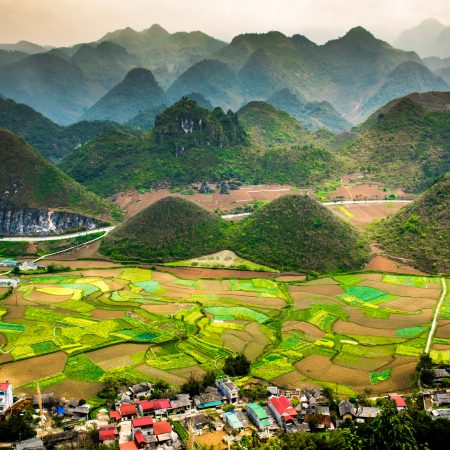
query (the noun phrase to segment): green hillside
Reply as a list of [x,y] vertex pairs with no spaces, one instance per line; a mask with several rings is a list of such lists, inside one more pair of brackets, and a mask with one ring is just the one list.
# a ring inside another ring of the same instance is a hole
[[226,231],[228,224],[218,216],[190,202],[177,197],[168,197],[155,203],[127,221],[107,236],[102,242],[99,252],[119,260],[138,260],[150,262],[164,262],[195,257],[216,252],[223,249],[225,245]]
[[233,250],[241,256],[252,261],[280,269],[304,271],[329,272],[352,270],[361,268],[367,260],[368,253],[357,232],[352,226],[337,217],[329,210],[312,199],[302,196],[285,196],[268,204],[235,226],[232,242]]
[[17,103],[10,99],[0,98],[0,128],[7,129],[19,135],[28,143],[37,149],[47,158],[53,161],[58,161],[73,151],[77,146],[85,143],[104,130],[122,128],[119,124],[113,122],[103,121],[91,121],[93,122],[82,121],[66,127],[61,126],[53,122],[27,105]]
[[399,186],[411,192],[421,192],[431,185],[438,177],[450,170],[449,150],[450,146],[450,92],[432,92],[421,94],[412,94],[389,103],[372,115],[365,123],[354,129],[361,136],[349,146],[344,152],[356,164],[356,170],[368,172],[370,178],[381,181],[392,186]]
[[328,179],[341,171],[343,166],[340,160],[324,148],[315,134],[307,130],[287,114],[267,104],[255,102],[244,108],[237,114],[230,111],[225,114],[219,107],[212,111],[199,107],[194,101],[184,98],[156,116],[154,130],[138,137],[122,131],[109,131],[101,134],[63,160],[61,166],[68,174],[91,190],[101,195],[108,195],[131,188],[153,188],[160,185],[185,186],[191,183],[205,180],[213,182],[236,179],[248,184],[271,182],[293,183],[297,185],[305,186]]
[[372,227],[373,238],[390,254],[410,260],[414,265],[427,272],[434,273],[450,273],[450,254],[449,250],[450,234],[450,173],[447,173],[411,204],[403,208],[396,214],[381,221]]
[[6,130],[0,130],[0,173],[0,191],[3,195],[0,199],[15,207],[50,208],[94,216],[108,217],[111,211],[111,205],[86,190],[52,164],[46,160],[35,150],[27,145],[17,136]]

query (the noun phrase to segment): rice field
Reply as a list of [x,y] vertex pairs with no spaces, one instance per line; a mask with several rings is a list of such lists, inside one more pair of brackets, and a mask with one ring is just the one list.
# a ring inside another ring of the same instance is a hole
[[[143,379],[164,379],[177,387],[193,374],[200,375],[209,369],[220,371],[226,356],[243,352],[252,363],[251,375],[274,383],[281,382],[287,387],[298,387],[298,383],[311,383],[325,386],[338,384],[338,392],[349,394],[371,388],[375,393],[407,389],[413,382],[416,362],[425,345],[430,323],[440,292],[439,279],[423,276],[375,274],[347,274],[306,281],[303,277],[247,278],[233,270],[228,278],[193,278],[178,272],[137,268],[92,268],[59,274],[24,277],[16,292],[0,302],[0,379],[9,379],[14,383],[16,392],[31,392],[38,382],[43,390],[88,397],[101,385],[104,376],[112,371],[125,371]],[[441,312],[431,354],[436,361],[450,361],[450,298],[446,298]]]

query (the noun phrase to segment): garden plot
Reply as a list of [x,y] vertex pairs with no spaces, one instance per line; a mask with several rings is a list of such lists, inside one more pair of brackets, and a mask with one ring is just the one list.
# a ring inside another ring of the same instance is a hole
[[[193,277],[190,268],[171,273],[131,267],[115,268],[80,270],[63,274],[31,276],[25,278],[16,294],[2,301],[0,308],[1,357],[0,378],[12,379],[13,367],[19,370],[15,384],[29,390],[39,381],[42,388],[58,392],[86,393],[83,397],[91,395],[108,372],[132,373],[139,378],[155,380],[161,378],[179,387],[192,373],[199,375],[209,369],[220,370],[227,355],[243,352],[252,362],[251,376],[295,387],[295,383],[317,383],[327,386],[339,382],[339,393],[348,395],[370,386],[377,392],[406,389],[410,384],[418,356],[423,350],[439,289],[435,278],[370,274],[347,274],[304,282],[297,278],[281,281],[274,278],[259,278],[246,272],[227,271],[227,280],[217,271],[206,269],[209,279]],[[432,350],[442,360],[450,337],[450,304],[444,303]],[[34,370],[23,375],[20,363]],[[39,363],[47,370],[36,370],[33,365]]]

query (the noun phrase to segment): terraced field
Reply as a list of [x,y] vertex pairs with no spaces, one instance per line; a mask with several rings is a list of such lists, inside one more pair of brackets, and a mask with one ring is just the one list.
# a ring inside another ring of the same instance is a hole
[[[163,378],[173,385],[180,385],[192,374],[198,375],[211,368],[220,370],[224,358],[233,353],[243,352],[252,362],[251,375],[280,385],[296,387],[308,382],[336,387],[344,395],[369,387],[376,392],[405,389],[412,385],[417,358],[424,348],[429,326],[440,291],[439,279],[413,276],[370,274],[344,275],[304,282],[295,278],[265,279],[223,278],[219,279],[183,278],[167,272],[115,267],[107,269],[75,270],[64,274],[25,277],[17,292],[0,302],[0,379],[6,378],[14,382],[16,392],[31,392],[38,381],[42,389],[68,396],[88,397],[97,391],[105,374],[112,371],[132,374],[141,379]],[[448,361],[450,350],[450,302],[446,299],[431,350],[435,359]]]

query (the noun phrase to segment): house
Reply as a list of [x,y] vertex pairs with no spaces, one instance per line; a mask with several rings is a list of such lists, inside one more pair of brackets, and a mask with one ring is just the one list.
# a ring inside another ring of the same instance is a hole
[[304,422],[308,424],[311,428],[311,423],[314,423],[315,427],[319,429],[334,429],[334,425],[331,420],[331,416],[329,415],[311,414],[306,414],[304,418]]
[[119,421],[121,420],[121,416],[120,411],[116,410],[109,412],[109,418],[115,421]]
[[217,389],[213,387],[207,387],[204,392],[199,395],[194,397],[194,403],[197,409],[201,410],[209,408],[214,408],[222,406],[222,402],[219,397]]
[[203,429],[207,427],[211,423],[212,419],[208,416],[200,413],[195,415],[191,415],[188,417],[184,418],[181,422],[186,430],[192,430],[193,434],[198,435],[203,434]]
[[276,396],[271,396],[268,401],[268,405],[270,410],[274,416],[276,421],[278,425],[286,430],[291,429],[295,424],[294,418],[297,416],[297,412],[294,408],[291,402],[284,396],[274,397]]
[[34,438],[29,439],[16,443],[15,448],[17,450],[45,450],[45,447],[43,441],[39,438]]
[[152,417],[143,417],[132,419],[131,423],[132,425],[132,438],[135,439],[135,434],[140,433],[145,439],[153,434],[153,421]]
[[436,380],[440,380],[444,378],[450,378],[450,372],[446,369],[439,368],[437,369],[433,369],[434,377]]
[[13,393],[12,384],[7,381],[3,383],[0,383],[0,416],[3,416],[10,408],[13,404]]
[[184,413],[192,409],[192,403],[189,394],[179,394],[175,396],[175,398],[170,400],[171,410],[171,414],[177,414]]
[[[39,406],[39,401],[43,402],[42,403],[42,405],[44,409],[48,409],[52,408],[55,404],[59,403],[59,398],[53,393],[45,393],[41,395],[40,400],[38,396],[36,395],[33,396],[33,406],[36,408],[40,407]],[[69,407],[68,411],[70,411],[70,415],[72,415],[73,411],[78,405],[78,403],[76,403],[74,407],[71,409]]]
[[433,420],[435,420],[439,418],[450,419],[450,408],[443,408],[441,409],[435,409],[431,411],[432,416]]
[[172,432],[172,427],[170,423],[166,421],[161,421],[159,422],[155,422],[153,426],[153,430],[154,434],[157,438],[159,443],[164,443],[169,444],[171,443],[173,439]]
[[34,271],[44,267],[38,266],[38,265],[34,263],[29,261],[22,262],[19,266],[20,271]]
[[263,431],[267,429],[272,427],[273,423],[271,419],[264,408],[260,405],[256,403],[248,403],[246,410],[247,414],[253,423],[258,429],[258,430]]
[[338,406],[340,416],[344,421],[356,419],[358,421],[363,422],[372,419],[377,416],[380,412],[380,408],[375,407],[359,406],[356,408],[350,401],[346,400],[340,402]]
[[169,409],[171,409],[171,404],[169,400],[165,399],[160,399],[156,400],[141,400],[138,404],[138,408],[140,415],[145,416],[149,416],[158,417],[166,416]]
[[397,410],[405,410],[407,405],[406,404],[405,399],[399,395],[395,393],[391,394],[389,394],[389,398],[395,403]]
[[137,416],[137,410],[135,405],[133,404],[127,404],[125,403],[120,405],[119,410],[122,419],[130,420],[135,417]]
[[224,378],[216,381],[216,386],[218,389],[220,394],[226,397],[229,403],[236,403],[239,399],[239,390],[235,384],[228,378]]
[[89,418],[90,406],[91,405],[86,404],[78,406],[72,410],[72,416],[78,418],[87,420]]
[[354,416],[357,421],[364,422],[367,420],[370,420],[377,416],[380,412],[380,408],[376,407],[358,406],[359,407],[355,409]]
[[135,385],[129,386],[126,393],[129,397],[134,398],[143,398],[143,397],[151,395],[153,391],[153,384],[149,382],[144,382]]
[[106,426],[101,426],[99,429],[99,441],[103,443],[108,445],[114,441],[116,440],[116,436],[119,434],[115,425],[104,425]]
[[240,419],[237,416],[234,411],[228,411],[223,414],[223,418],[224,422],[230,426],[233,430],[239,430],[244,428],[244,426]]
[[1,260],[0,262],[0,266],[5,267],[14,267],[18,265],[20,263],[16,260]]
[[330,415],[330,410],[329,406],[325,406],[319,405],[316,408],[316,414],[326,415]]
[[0,287],[11,287],[16,288],[20,283],[20,279],[10,278],[0,278]]
[[437,406],[446,405],[450,405],[450,396],[449,394],[445,392],[446,393],[436,393],[432,398],[433,404],[435,404]]
[[138,450],[138,448],[135,443],[134,441],[130,441],[125,443],[120,444],[120,450]]
[[348,400],[344,400],[339,403],[338,407],[340,416],[343,421],[349,420],[353,420],[355,409],[354,405],[349,401]]

